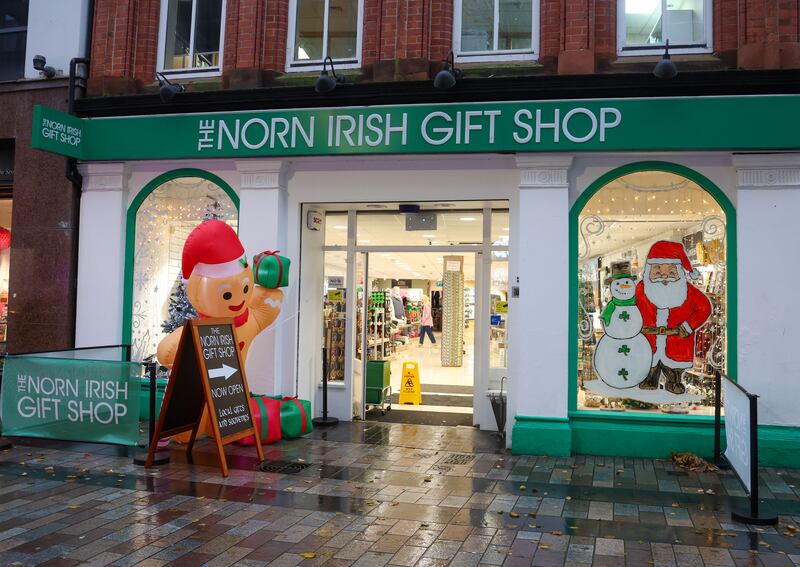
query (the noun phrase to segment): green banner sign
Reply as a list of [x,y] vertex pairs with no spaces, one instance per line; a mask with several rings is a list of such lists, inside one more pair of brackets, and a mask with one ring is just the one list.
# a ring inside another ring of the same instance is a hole
[[33,147],[86,160],[114,160],[363,154],[594,151],[656,151],[800,149],[800,95],[512,102],[362,107],[79,119],[39,106],[35,114]]
[[24,436],[76,441],[101,442],[133,446],[137,444],[139,432],[139,382],[142,366],[136,363],[89,360],[76,360],[30,356],[14,356],[8,355],[4,363],[1,398],[2,412],[2,434],[9,436]]
[[37,105],[34,110],[32,133],[32,147],[74,158],[82,158],[83,143],[87,121],[51,108]]

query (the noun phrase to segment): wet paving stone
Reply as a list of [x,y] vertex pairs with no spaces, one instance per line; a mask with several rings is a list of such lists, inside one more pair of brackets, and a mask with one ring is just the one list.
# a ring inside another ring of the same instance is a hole
[[730,520],[731,509],[745,506],[742,488],[732,473],[697,473],[678,470],[669,461],[582,456],[562,458],[511,455],[491,436],[470,428],[446,428],[358,422],[265,447],[267,459],[304,465],[298,473],[260,472],[252,448],[228,446],[231,475],[221,478],[213,445],[201,440],[190,460],[180,445],[171,450],[171,464],[146,471],[133,465],[124,448],[19,439],[13,450],[0,454],[0,565],[108,565],[169,566],[358,565],[518,565],[675,567],[800,565],[800,535],[795,531],[800,520],[800,470],[762,469],[760,486],[764,506],[781,515],[780,529],[747,527]]

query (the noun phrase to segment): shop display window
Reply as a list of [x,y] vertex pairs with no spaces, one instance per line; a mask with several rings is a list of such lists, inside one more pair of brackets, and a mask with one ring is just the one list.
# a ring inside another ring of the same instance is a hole
[[159,70],[172,73],[190,72],[211,73],[218,73],[221,67],[222,39],[225,9],[223,0],[167,0],[162,3],[161,26],[161,54]]
[[666,2],[668,0],[622,0],[619,12],[620,16],[620,44],[621,52],[630,52],[638,54],[649,49],[665,47],[667,40],[671,48],[676,50],[706,48],[708,44],[708,36],[710,13],[710,2],[706,0],[682,0]]
[[181,266],[183,246],[190,232],[203,220],[212,219],[223,220],[236,229],[238,225],[238,209],[224,190],[209,180],[192,177],[181,177],[162,184],[146,197],[136,213],[131,312],[131,336],[133,360],[142,360],[155,353],[157,345],[164,336],[183,323],[186,317],[193,318],[196,314],[187,299],[182,279]]
[[621,176],[602,187],[587,200],[578,216],[577,351],[578,409],[602,409],[618,411],[645,411],[665,413],[713,414],[713,373],[727,371],[727,219],[724,211],[712,195],[690,179],[674,173],[658,171],[643,171]]
[[328,56],[338,63],[357,64],[359,59],[360,28],[359,23],[361,7],[359,0],[293,0],[290,11],[294,16],[291,20],[289,37],[293,38],[290,67],[299,67],[320,66]]
[[466,58],[478,56],[497,56],[532,53],[534,45],[534,0],[461,0],[456,2],[455,27],[456,50],[457,56]]

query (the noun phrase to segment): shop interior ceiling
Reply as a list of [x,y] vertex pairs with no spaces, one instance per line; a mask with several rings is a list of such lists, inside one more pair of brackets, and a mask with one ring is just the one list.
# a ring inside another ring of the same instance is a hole
[[[369,275],[371,279],[377,278],[396,279],[419,279],[437,281],[441,281],[443,273],[443,253],[405,253],[371,252],[369,256]],[[325,252],[325,276],[344,276],[346,271],[346,252],[342,251]],[[456,253],[464,258],[464,275],[466,281],[474,281],[475,253]],[[503,279],[499,273],[495,276],[495,272],[507,273],[507,264],[493,266],[493,279]]]
[[[507,202],[459,202],[449,203],[422,204],[422,211],[434,211],[438,214],[436,230],[406,231],[405,215],[396,212],[398,203],[350,205],[359,212],[357,223],[357,238],[359,246],[422,246],[479,245],[482,240],[482,208],[487,205],[497,210],[493,213],[491,237],[494,245],[508,246],[509,215],[507,211]],[[439,252],[371,252],[370,257],[370,278],[442,280],[443,253]],[[347,223],[346,213],[329,213],[326,217],[326,245],[346,245]],[[326,252],[326,275],[344,275],[346,252]],[[474,280],[475,258],[474,253],[456,253],[464,256],[464,278],[469,281]],[[504,262],[497,262],[493,267],[493,279],[506,280],[507,266]]]

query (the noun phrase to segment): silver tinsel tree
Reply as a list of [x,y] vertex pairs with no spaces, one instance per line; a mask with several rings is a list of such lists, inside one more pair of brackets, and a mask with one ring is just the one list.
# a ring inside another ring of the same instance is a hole
[[[179,276],[176,281],[173,292],[170,298],[168,309],[168,318],[161,324],[162,330],[166,333],[170,333],[174,330],[183,326],[186,320],[197,318],[197,312],[188,299],[182,278]],[[222,207],[218,201],[209,197],[212,202],[208,204],[202,220],[215,220],[220,219],[223,215],[223,211]]]

